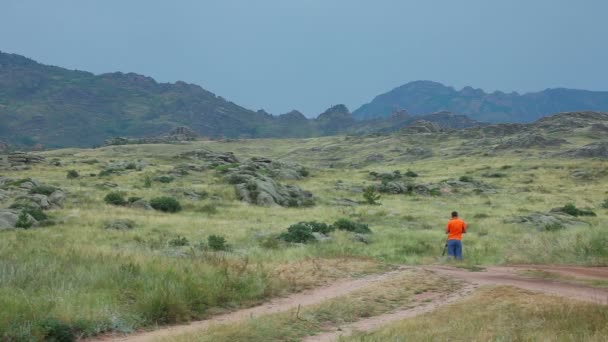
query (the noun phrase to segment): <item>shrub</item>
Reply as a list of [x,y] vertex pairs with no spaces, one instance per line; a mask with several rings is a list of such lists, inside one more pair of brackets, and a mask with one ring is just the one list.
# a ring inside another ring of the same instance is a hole
[[416,172],[409,170],[405,173],[405,176],[410,177],[418,177],[418,174]]
[[131,162],[126,165],[125,169],[129,170],[133,170],[137,169],[137,165],[133,162]]
[[69,170],[66,175],[66,178],[69,179],[74,179],[79,178],[79,173],[75,170]]
[[259,240],[259,244],[262,248],[269,249],[278,249],[280,245],[278,239],[274,236],[269,236],[263,238]]
[[217,251],[225,251],[229,248],[224,237],[219,235],[210,235],[208,238],[208,245],[212,250]]
[[104,197],[104,201],[105,203],[113,205],[122,206],[127,204],[127,202],[124,197],[124,194],[120,192],[110,192]]
[[342,218],[334,222],[333,226],[335,229],[358,233],[366,234],[371,233],[371,231],[368,225],[363,223],[355,222],[346,218]]
[[477,213],[479,214],[475,214],[474,217],[475,218],[479,219],[482,218],[488,218],[489,216],[488,214],[484,213]]
[[179,202],[175,198],[171,197],[165,197],[161,197],[155,198],[150,201],[150,205],[156,210],[173,213],[181,211],[182,208]]
[[593,211],[585,210],[577,208],[574,204],[570,203],[561,208],[560,211],[566,213],[566,214],[578,217],[579,216],[596,216],[596,215]]
[[31,216],[36,220],[40,222],[48,219],[48,217],[43,211],[41,208],[29,206],[27,206],[22,209],[22,211]]
[[316,232],[321,233],[326,235],[334,231],[335,229],[336,228],[331,225],[329,225],[325,223],[315,221],[311,221],[307,222],[300,222],[309,226],[312,232]]
[[473,182],[473,178],[470,176],[461,176],[459,179],[459,181],[464,182]]
[[58,320],[53,318],[42,320],[39,324],[44,334],[44,340],[46,341],[69,342],[76,341],[75,335],[72,329],[69,325],[62,322]]
[[554,222],[556,223],[552,223],[544,225],[543,228],[544,231],[557,231],[565,228],[565,226],[558,222]]
[[379,204],[377,201],[382,197],[378,194],[374,186],[369,186],[367,187],[366,187],[363,193],[363,196],[367,204],[374,205]]
[[174,247],[188,246],[189,244],[189,242],[187,238],[178,235],[177,237],[173,239],[168,241],[169,246]]
[[143,199],[140,197],[132,196],[128,198],[128,203],[133,203],[137,201]]
[[288,227],[287,232],[281,234],[280,237],[284,241],[296,243],[306,243],[310,241],[314,241],[316,239],[312,233],[312,228],[305,223],[297,223]]
[[231,164],[219,165],[215,167],[215,170],[221,173],[227,173],[230,169],[238,167],[239,165],[238,163],[235,163]]
[[174,177],[166,175],[162,175],[157,177],[154,179],[162,183],[170,183],[174,181]]
[[310,174],[309,170],[304,168],[303,168],[299,170],[299,174],[303,177],[308,177]]
[[32,194],[40,194],[48,196],[50,195],[58,189],[54,187],[47,185],[40,185],[32,188],[29,192]]
[[246,183],[248,179],[246,176],[239,174],[231,174],[225,178],[225,181],[230,184],[239,184]]
[[22,228],[27,229],[31,228],[33,224],[29,218],[28,213],[24,210],[23,209],[18,217],[18,218],[15,226],[18,228]]
[[150,188],[152,185],[152,180],[150,176],[148,175],[146,175],[144,179],[144,187],[146,188]]
[[441,194],[441,190],[438,188],[434,188],[430,189],[430,195],[433,196],[440,196]]
[[608,199],[605,199],[603,203],[601,205],[602,208],[607,209],[608,209]]

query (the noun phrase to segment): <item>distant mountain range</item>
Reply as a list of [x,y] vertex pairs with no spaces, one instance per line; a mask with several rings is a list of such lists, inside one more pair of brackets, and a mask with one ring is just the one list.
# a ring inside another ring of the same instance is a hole
[[[423,120],[436,123],[443,128],[462,128],[481,124],[477,120],[490,122],[509,121],[527,121],[562,110],[608,109],[608,92],[593,92],[566,90],[549,90],[539,93],[522,95],[497,93],[489,94],[469,88],[458,91],[438,83],[423,81],[413,82],[382,95],[352,113],[343,105],[333,106],[314,119],[307,119],[302,113],[295,111],[276,116],[262,111],[249,110],[212,93],[199,86],[179,81],[175,83],[158,83],[152,78],[132,73],[109,73],[100,75],[45,65],[19,55],[0,52],[0,141],[14,146],[29,147],[37,145],[49,148],[73,146],[83,147],[101,145],[107,138],[118,137],[146,138],[161,136],[177,127],[186,126],[199,136],[215,138],[310,137],[339,134],[359,134],[396,131],[416,121]],[[525,106],[519,101],[513,99],[526,98]]]
[[429,81],[417,81],[411,82],[380,95],[353,112],[354,117],[359,120],[364,120],[389,117],[395,110],[405,110],[414,115],[445,111],[460,114],[464,114],[475,120],[487,122],[530,122],[554,113],[580,111],[586,110],[595,111],[608,111],[608,91],[592,91],[558,88],[523,94],[497,92],[487,93],[480,89],[466,87],[458,91],[440,83]]

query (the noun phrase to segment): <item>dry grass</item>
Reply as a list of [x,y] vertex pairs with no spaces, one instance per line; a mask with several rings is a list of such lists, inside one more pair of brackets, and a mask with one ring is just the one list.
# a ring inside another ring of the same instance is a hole
[[480,341],[604,341],[608,333],[608,307],[549,296],[510,287],[489,287],[480,290],[470,298],[418,317],[391,324],[375,332],[354,335],[340,340],[368,342],[377,341]]

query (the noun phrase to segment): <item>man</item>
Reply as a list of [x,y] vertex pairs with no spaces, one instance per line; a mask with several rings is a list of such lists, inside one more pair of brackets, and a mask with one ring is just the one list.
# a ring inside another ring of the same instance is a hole
[[456,258],[458,260],[462,260],[462,234],[466,233],[466,223],[458,217],[458,213],[454,210],[451,215],[452,219],[448,223],[446,229],[446,234],[448,234],[447,248],[448,250],[448,256]]

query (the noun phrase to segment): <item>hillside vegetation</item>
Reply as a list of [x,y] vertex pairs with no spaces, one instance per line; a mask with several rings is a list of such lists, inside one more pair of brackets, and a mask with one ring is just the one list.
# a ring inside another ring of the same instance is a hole
[[[421,133],[409,130],[389,134],[293,139],[269,139],[202,141],[162,144],[111,146],[94,149],[63,149],[39,153],[46,159],[18,157],[0,173],[0,216],[0,337],[10,341],[55,338],[65,333],[73,338],[109,332],[132,332],[140,328],[195,320],[343,278],[384,271],[397,264],[428,264],[446,261],[440,257],[445,240],[444,228],[451,210],[458,210],[471,227],[464,239],[465,266],[513,263],[608,265],[608,194],[603,186],[608,180],[608,114],[584,112],[558,114],[529,125],[494,125],[447,132]],[[397,334],[401,326],[361,338],[376,340]],[[412,292],[399,292],[397,286],[386,301],[412,297]],[[510,309],[525,315],[540,314],[522,304]],[[551,338],[550,332],[542,331],[535,335],[517,335],[526,338]],[[319,308],[346,315],[339,304]],[[385,307],[369,306],[370,312],[384,312]],[[415,321],[407,327],[424,327],[424,321]],[[490,336],[476,329],[473,338]],[[290,331],[283,336],[302,336],[302,332]],[[426,286],[442,288],[431,278]],[[442,312],[432,319],[440,321],[447,313]],[[364,309],[354,299],[351,308]],[[370,295],[369,303],[383,300]],[[505,289],[502,299],[513,295]],[[552,316],[551,307],[541,313]],[[462,303],[465,311],[473,302]],[[591,315],[593,309],[579,308]],[[320,323],[328,317],[316,316]]]

